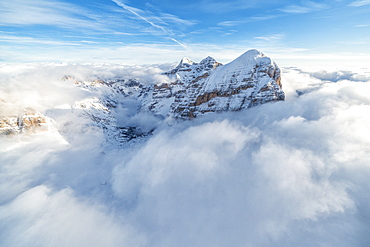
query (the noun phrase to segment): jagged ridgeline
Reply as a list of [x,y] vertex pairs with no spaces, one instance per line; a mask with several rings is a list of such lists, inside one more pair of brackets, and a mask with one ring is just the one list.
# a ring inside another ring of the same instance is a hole
[[156,100],[150,108],[154,110],[161,107],[161,98],[173,97],[168,115],[176,118],[189,119],[211,112],[235,111],[273,101],[284,100],[284,95],[281,84],[281,72],[277,65],[269,58],[259,51],[251,49],[230,63],[223,65],[211,57],[207,57],[199,63],[195,63],[185,57],[176,68],[165,74],[176,77],[175,82],[168,84],[164,84],[154,87],[153,93]]
[[[156,118],[189,120],[207,114],[229,111],[236,111],[270,102],[284,100],[284,94],[281,83],[281,71],[274,61],[257,50],[249,50],[228,64],[223,65],[210,56],[197,63],[193,62],[188,58],[183,58],[179,64],[173,70],[163,73],[170,79],[156,84],[145,85],[136,79],[124,79],[116,78],[108,80],[76,81],[72,75],[64,76],[63,80],[73,81],[77,87],[81,87],[91,92],[99,92],[96,97],[86,99],[75,103],[70,109],[81,117],[91,119],[93,124],[103,130],[108,139],[114,139],[123,142],[147,136],[153,129],[143,129],[133,124],[123,125],[116,118],[118,110],[122,108],[125,102],[135,102],[135,111],[149,114]],[[47,130],[45,118],[35,109],[33,113],[38,120],[32,121],[23,120],[24,116],[2,116],[0,123],[0,133],[15,133],[31,131],[33,132]]]

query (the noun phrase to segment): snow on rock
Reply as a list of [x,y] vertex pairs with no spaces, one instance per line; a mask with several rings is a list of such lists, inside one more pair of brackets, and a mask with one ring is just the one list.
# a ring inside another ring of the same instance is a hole
[[6,134],[4,135],[23,133],[32,134],[47,131],[50,124],[50,119],[39,112],[31,108],[26,108],[22,114],[20,115],[4,116],[0,118],[0,134]]
[[[121,143],[149,135],[156,126],[148,127],[144,122],[150,121],[154,122],[172,118],[186,120],[214,112],[235,111],[274,101],[284,100],[284,94],[282,90],[280,69],[273,61],[258,50],[249,50],[230,63],[223,65],[211,57],[207,57],[198,63],[194,62],[188,58],[184,57],[175,68],[162,74],[167,77],[164,81],[143,84],[135,78],[127,79],[120,78],[104,79],[98,78],[91,80],[76,80],[74,76],[67,75],[63,77],[61,81],[68,81],[87,92],[91,97],[87,97],[71,105],[69,111],[75,115],[89,120],[92,126],[100,128],[105,134],[107,140],[114,140]],[[31,114],[25,113],[24,117],[12,116],[0,119],[0,133],[18,133],[22,131],[34,132],[43,128],[45,121],[45,117],[35,112]],[[134,122],[129,119],[136,119]]]
[[[171,79],[163,82],[144,85],[135,79],[126,80],[122,79],[83,81],[75,82],[76,85],[92,92],[99,92],[102,97],[87,99],[78,103],[74,108],[84,109],[81,115],[91,119],[95,125],[101,127],[111,140],[112,136],[122,141],[128,141],[140,136],[145,136],[151,132],[151,128],[144,130],[138,125],[122,125],[115,118],[111,111],[127,107],[127,101],[130,107],[136,107],[134,115],[139,113],[150,114],[159,119],[173,118],[186,120],[214,112],[235,111],[274,101],[284,100],[284,94],[281,83],[281,72],[278,66],[268,57],[258,50],[249,50],[233,61],[225,65],[218,62],[213,57],[208,57],[197,63],[186,57],[173,69],[163,74]],[[66,79],[74,79],[67,75]]]
[[234,111],[254,106],[273,101],[284,100],[284,92],[282,91],[280,79],[281,73],[277,65],[269,58],[262,53],[256,50],[250,50],[228,64],[222,66],[212,58],[208,57],[199,63],[206,69],[201,70],[193,65],[189,71],[179,73],[178,84],[183,85],[183,89],[175,95],[175,100],[171,107],[170,115],[176,118],[189,119],[202,115],[209,112]]

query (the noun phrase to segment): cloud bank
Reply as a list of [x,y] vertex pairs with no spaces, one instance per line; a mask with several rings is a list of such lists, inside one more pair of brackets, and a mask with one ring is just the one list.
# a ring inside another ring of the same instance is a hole
[[[369,206],[370,144],[370,102],[368,73],[355,71],[316,71],[294,68],[284,68],[283,85],[287,97],[286,101],[267,104],[238,112],[208,115],[192,121],[159,125],[149,140],[123,148],[116,148],[104,145],[104,137],[99,129],[83,125],[68,132],[52,131],[31,136],[1,136],[0,149],[0,230],[1,246],[337,246],[368,246],[370,242]],[[28,95],[39,95],[33,98],[34,106],[46,112],[62,103],[71,102],[92,96],[58,79],[64,74],[74,74],[77,78],[127,76],[138,75],[149,84],[161,79],[155,74],[163,68],[156,66],[145,69],[131,66],[31,65],[33,66],[2,67],[1,97],[8,100],[14,97],[19,101]],[[75,124],[83,120],[71,114],[56,117],[56,130],[59,122],[71,120]]]

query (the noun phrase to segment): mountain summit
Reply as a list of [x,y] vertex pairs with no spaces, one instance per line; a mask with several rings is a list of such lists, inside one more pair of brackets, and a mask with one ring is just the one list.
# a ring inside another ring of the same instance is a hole
[[[173,101],[169,115],[176,118],[189,119],[211,112],[235,111],[273,101],[284,100],[284,94],[281,83],[281,73],[278,67],[273,61],[258,50],[250,50],[245,53],[233,61],[225,65],[222,65],[209,56],[199,63],[187,64],[185,70],[183,67],[172,70],[169,74],[175,73],[178,76],[176,81],[165,86],[166,90],[172,92]],[[183,65],[182,61],[179,65]]]

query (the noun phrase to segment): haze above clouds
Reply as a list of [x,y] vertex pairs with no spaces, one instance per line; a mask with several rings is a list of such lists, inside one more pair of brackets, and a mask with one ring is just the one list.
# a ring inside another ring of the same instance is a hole
[[[208,115],[195,120],[175,123],[171,126],[156,123],[157,129],[148,141],[121,148],[105,144],[103,133],[95,127],[86,125],[86,120],[73,115],[55,116],[57,128],[68,122],[73,122],[63,131],[54,130],[30,136],[1,137],[0,158],[1,169],[0,246],[262,246],[368,246],[370,242],[369,174],[370,120],[369,71],[312,70],[289,67],[283,69],[283,86],[287,97],[286,101],[267,104],[239,112]],[[95,95],[73,86],[72,82],[59,80],[64,74],[72,74],[78,78],[111,77],[119,75],[138,76],[147,83],[156,82],[156,74],[166,69],[155,65],[145,69],[139,66],[125,66],[32,64],[34,65],[1,66],[1,95],[16,99],[22,105],[31,103],[46,114],[63,103],[72,103]]]

